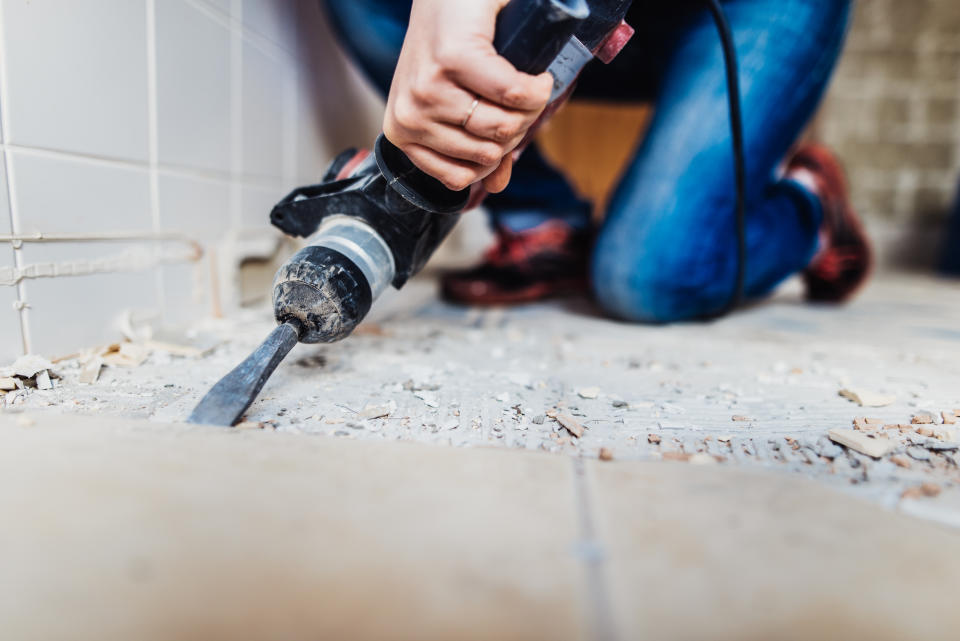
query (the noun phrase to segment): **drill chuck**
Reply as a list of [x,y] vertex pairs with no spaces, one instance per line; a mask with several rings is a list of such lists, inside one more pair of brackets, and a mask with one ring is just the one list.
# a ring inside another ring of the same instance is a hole
[[360,323],[368,313],[374,300],[380,296],[394,278],[395,266],[392,252],[379,234],[364,221],[344,216],[333,216],[326,221],[305,247],[291,258],[278,272],[274,282],[273,299],[276,320],[281,323],[295,319],[302,327],[300,341],[307,343],[332,343],[347,337]]

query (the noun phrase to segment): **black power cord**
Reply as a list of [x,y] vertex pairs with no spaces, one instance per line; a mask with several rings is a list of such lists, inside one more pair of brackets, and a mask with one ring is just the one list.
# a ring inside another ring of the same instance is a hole
[[736,187],[736,204],[735,209],[737,240],[737,268],[734,292],[724,307],[711,317],[716,318],[727,314],[743,302],[745,294],[745,283],[747,256],[746,227],[746,167],[743,134],[743,124],[736,49],[729,21],[718,0],[704,0],[714,19],[720,36],[725,64],[734,160],[734,167]]

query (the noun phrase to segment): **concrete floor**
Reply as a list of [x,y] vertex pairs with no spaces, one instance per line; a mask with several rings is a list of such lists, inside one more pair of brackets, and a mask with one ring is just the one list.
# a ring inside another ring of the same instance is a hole
[[[339,345],[296,347],[248,413],[248,426],[356,440],[403,441],[534,450],[594,459],[604,447],[619,461],[679,459],[732,467],[771,468],[806,477],[887,507],[960,528],[960,477],[957,444],[891,430],[898,447],[878,461],[834,444],[826,436],[829,429],[850,428],[854,417],[878,418],[889,424],[907,424],[916,413],[960,409],[960,284],[923,278],[885,276],[875,281],[854,304],[837,309],[802,304],[796,283],[789,284],[773,299],[716,322],[656,327],[626,325],[598,317],[586,301],[566,301],[505,310],[464,309],[437,302],[430,281],[422,280],[381,302],[365,330]],[[54,390],[25,390],[7,398],[7,410],[41,410],[179,422],[214,382],[246,356],[273,326],[267,309],[226,321],[211,321],[193,328],[190,335],[223,340],[209,356],[185,359],[157,350],[138,368],[106,367],[95,385],[78,384],[81,361],[68,359],[56,365],[63,378]],[[837,394],[848,387],[892,395],[896,400],[886,407],[862,408]],[[585,427],[583,438],[575,438],[549,415],[555,410],[573,417]],[[926,482],[939,486],[940,496],[902,498],[903,493]],[[389,416],[365,420],[362,415],[369,406],[386,406]]]
[[956,639],[960,616],[955,604],[960,565],[960,532],[894,513],[789,474],[739,469],[733,465],[695,466],[673,463],[606,462],[501,448],[459,448],[116,419],[38,413],[0,416],[0,637],[5,640],[72,641],[309,641],[320,639],[450,641],[487,640],[836,640]]

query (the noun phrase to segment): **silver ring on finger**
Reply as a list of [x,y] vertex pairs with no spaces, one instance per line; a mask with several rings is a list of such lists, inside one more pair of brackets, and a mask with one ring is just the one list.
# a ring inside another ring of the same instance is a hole
[[461,123],[461,128],[466,128],[470,120],[474,114],[480,102],[480,98],[476,98],[471,105],[466,115]]

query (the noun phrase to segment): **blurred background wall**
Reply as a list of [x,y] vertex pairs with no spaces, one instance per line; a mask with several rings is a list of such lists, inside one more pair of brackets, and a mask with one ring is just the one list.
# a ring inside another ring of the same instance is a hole
[[[136,271],[22,279],[17,286],[0,286],[0,356],[5,362],[25,349],[55,357],[117,336],[116,326],[126,311],[145,321],[177,324],[236,304],[236,267],[246,256],[272,253],[278,239],[267,223],[270,207],[296,185],[315,182],[328,159],[339,147],[371,141],[379,118],[377,103],[334,48],[315,1],[267,0],[1,0],[0,5],[0,163],[0,234],[8,234],[0,271],[8,283],[28,274],[136,267]],[[49,243],[9,241],[9,235],[28,236],[82,233],[93,238],[119,233],[140,237],[133,241]],[[149,241],[149,235],[177,232],[203,244],[202,260],[158,266],[152,263],[190,253],[185,243]]]
[[[281,249],[267,219],[270,207],[292,187],[314,181],[335,152],[350,146],[371,144],[379,126],[381,103],[338,51],[315,0],[0,0],[0,233],[6,240],[0,264],[0,286],[0,359],[6,362],[24,350],[56,356],[115,337],[125,313],[154,323],[175,324],[231,310],[242,300],[239,265],[262,260],[266,266]],[[846,55],[812,134],[837,147],[848,164],[856,200],[890,265],[932,265],[960,170],[960,3],[955,0],[860,0]],[[580,151],[606,139],[626,157],[647,116],[644,109],[585,105],[571,107],[544,135],[550,156],[574,170],[582,190],[602,200],[619,169],[616,163],[593,162]],[[150,237],[177,233],[201,244],[204,257],[192,262],[190,244]],[[85,234],[85,242],[29,243],[37,235]],[[116,270],[120,272],[52,277],[48,275]],[[96,241],[120,233],[131,240]]]
[[960,0],[860,0],[845,53],[815,129],[816,135],[836,148],[846,163],[856,204],[867,219],[887,262],[896,266],[928,267],[935,263],[942,248],[940,243],[960,173]]

